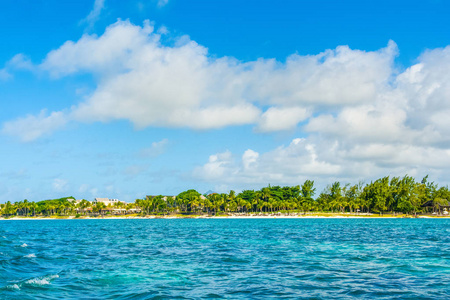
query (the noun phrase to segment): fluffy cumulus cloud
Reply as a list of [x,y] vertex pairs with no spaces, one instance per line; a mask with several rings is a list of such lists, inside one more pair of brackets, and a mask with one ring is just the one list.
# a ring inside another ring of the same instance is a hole
[[[397,69],[394,62],[399,50],[392,40],[383,48],[376,51],[364,51],[342,46],[314,55],[290,55],[284,63],[270,58],[244,62],[228,57],[214,57],[208,53],[208,49],[185,36],[176,38],[168,37],[167,30],[155,30],[153,24],[147,21],[141,27],[121,20],[109,26],[101,36],[84,34],[78,41],[68,41],[58,48],[50,52],[42,63],[34,67],[46,72],[54,79],[82,74],[92,74],[96,81],[96,88],[78,103],[64,112],[43,113],[14,120],[3,125],[3,132],[21,136],[24,141],[33,140],[68,122],[107,122],[117,120],[129,120],[136,128],[155,127],[188,128],[204,130],[249,124],[254,126],[256,132],[272,132],[297,129],[303,131],[304,139],[296,139],[288,146],[283,146],[266,153],[258,153],[257,149],[247,150],[238,160],[235,154],[227,152],[212,155],[207,163],[195,170],[196,177],[204,179],[243,182],[296,182],[307,175],[357,178],[368,174],[398,172],[419,173],[427,168],[437,174],[448,166],[450,141],[449,125],[450,101],[450,47],[426,51],[417,59],[417,63],[404,70]],[[17,61],[23,66],[30,65],[24,56]]]
[[283,130],[295,128],[299,122],[306,120],[309,116],[309,113],[307,109],[300,107],[285,107],[287,108],[270,107],[267,111],[262,114],[257,129],[260,131],[266,132]]
[[71,120],[87,122],[125,119],[131,121],[138,129],[150,126],[163,127],[186,127],[196,129],[209,129],[248,124],[254,124],[257,131],[268,132],[292,129],[305,120],[319,107],[330,107],[371,103],[379,91],[385,89],[392,74],[392,63],[397,51],[396,45],[391,41],[386,48],[373,52],[354,50],[344,46],[315,55],[307,56],[291,55],[284,64],[271,59],[261,59],[249,62],[241,62],[231,57],[212,58],[206,48],[185,36],[179,37],[172,46],[160,41],[165,37],[148,21],[142,26],[136,26],[127,21],[119,21],[107,28],[101,36],[84,34],[78,41],[68,41],[57,49],[50,52],[39,68],[46,71],[54,78],[86,73],[94,74],[98,80],[96,89],[84,101],[73,107],[67,117]]
[[[317,88],[316,104],[308,107],[311,114],[305,114],[304,119],[299,117],[298,122],[306,120],[301,128],[308,138],[302,140],[295,139],[288,147],[281,147],[266,153],[258,153],[253,150],[247,150],[240,159],[235,159],[236,154],[228,153],[229,160],[210,160],[193,172],[198,178],[215,183],[221,188],[232,188],[238,186],[243,182],[265,184],[300,184],[306,179],[313,179],[325,184],[337,180],[352,182],[368,180],[387,175],[401,176],[407,174],[414,176],[423,176],[427,174],[444,184],[450,180],[446,170],[450,167],[450,134],[448,130],[450,123],[448,116],[450,112],[450,47],[427,51],[418,58],[418,63],[402,71],[396,70],[389,63],[380,68],[379,75],[386,71],[383,76],[372,78],[361,91],[360,82],[354,87],[361,97],[345,97],[340,101],[332,97],[340,94],[336,92],[322,94]],[[289,128],[290,109],[274,118],[280,127]],[[275,116],[278,108],[274,105],[263,114],[259,126],[270,123],[271,110]],[[392,43],[386,48],[377,53],[387,61],[388,53],[395,55],[395,48]],[[298,98],[297,109],[303,109],[308,101]],[[329,84],[329,90],[346,86],[341,84],[337,86]],[[310,156],[301,155],[307,150],[314,151]],[[213,175],[224,174],[222,178]],[[329,106],[323,107],[326,102]]]
[[446,173],[450,165],[450,150],[401,144],[397,145],[369,143],[349,146],[336,140],[296,138],[287,146],[281,146],[273,150],[263,153],[259,153],[251,149],[246,150],[242,155],[234,154],[229,151],[211,155],[206,163],[194,169],[192,174],[195,178],[213,184],[216,192],[224,192],[230,189],[244,189],[253,188],[258,189],[268,184],[277,185],[300,185],[307,179],[316,181],[319,190],[336,180],[345,183],[356,183],[360,181],[372,180],[386,175],[401,176],[408,174],[412,176],[424,176],[428,173],[435,180],[439,180],[445,183],[450,179]]
[[241,187],[264,184],[298,184],[309,178],[318,178],[324,176],[337,176],[341,171],[341,166],[332,162],[327,162],[320,157],[320,152],[325,151],[305,139],[298,138],[293,140],[288,146],[281,146],[271,151],[264,153],[259,153],[251,149],[246,150],[241,157],[235,157],[232,153],[228,151],[210,156],[208,161],[205,165],[197,167],[193,172],[196,178],[215,183],[223,187],[235,187],[237,183]]
[[393,71],[393,61],[397,54],[397,45],[390,40],[386,48],[373,52],[368,52],[351,49],[347,46],[340,46],[333,50],[328,50],[317,55],[303,56],[295,54],[290,56],[284,65],[273,60],[260,60],[251,64],[251,89],[253,97],[271,104],[298,105],[335,105],[340,106],[371,102],[379,92],[384,90],[388,84]]

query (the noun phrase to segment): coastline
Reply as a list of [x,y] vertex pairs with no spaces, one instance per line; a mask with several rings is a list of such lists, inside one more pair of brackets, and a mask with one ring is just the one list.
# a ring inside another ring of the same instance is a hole
[[232,215],[228,216],[224,215],[216,216],[194,215],[178,215],[156,216],[152,215],[146,216],[121,216],[84,217],[75,218],[75,216],[41,217],[19,217],[5,218],[1,217],[0,221],[35,220],[111,220],[134,219],[337,219],[335,218],[344,219],[361,219],[359,218],[379,219],[450,219],[450,216],[420,216],[415,217],[410,215],[379,215],[375,214],[353,215],[355,214],[349,215],[328,213],[326,214],[296,215]]

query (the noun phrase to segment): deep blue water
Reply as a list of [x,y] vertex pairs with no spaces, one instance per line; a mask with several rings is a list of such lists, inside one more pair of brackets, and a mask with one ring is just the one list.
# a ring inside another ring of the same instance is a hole
[[105,299],[173,299],[224,298],[237,299],[301,298],[432,299],[450,299],[450,220],[418,219],[182,219],[152,219],[148,220],[76,220],[0,221],[0,299],[65,299],[70,298]]

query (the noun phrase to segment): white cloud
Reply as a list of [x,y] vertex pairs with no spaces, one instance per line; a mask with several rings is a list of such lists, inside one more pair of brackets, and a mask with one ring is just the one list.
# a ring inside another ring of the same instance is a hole
[[284,65],[271,60],[260,60],[254,63],[255,76],[260,77],[251,82],[255,96],[261,99],[268,99],[267,103],[288,105],[301,104],[317,104],[335,105],[356,104],[372,101],[379,92],[384,90],[393,72],[393,61],[397,54],[397,45],[390,40],[387,47],[374,52],[368,52],[351,49],[347,46],[340,46],[333,50],[327,50],[317,55],[302,56],[295,54],[289,57]]
[[28,57],[23,54],[20,53],[16,55],[6,63],[4,68],[0,70],[0,80],[1,80],[5,81],[10,79],[14,77],[13,76],[12,71],[17,70],[19,70],[34,71],[36,67],[35,66],[31,61],[29,57]]
[[[102,78],[96,91],[85,102],[74,108],[72,112],[73,118],[83,121],[107,121],[127,118],[139,128],[150,126],[165,127],[189,127],[197,129],[219,128],[231,125],[251,124],[255,123],[261,110],[249,102],[243,101],[242,96],[236,95],[234,90],[229,91],[231,82],[225,82],[226,86],[220,88],[222,74],[231,77],[229,63],[226,59],[210,62],[205,48],[184,37],[175,47],[165,47],[159,43],[160,35],[153,32],[153,28],[148,21],[143,27],[133,25],[127,21],[119,21],[107,29],[101,37],[85,35],[77,42],[67,42],[58,49],[50,52],[41,66],[53,76],[58,77],[79,72],[95,72]],[[216,92],[215,87],[224,90]]]
[[254,151],[250,149],[247,149],[242,156],[242,163],[244,170],[247,170],[254,166],[258,161],[259,155],[259,153]]
[[13,77],[12,76],[9,72],[8,72],[6,68],[2,68],[4,69],[0,69],[0,80],[5,81]]
[[169,29],[165,26],[163,25],[159,27],[157,31],[158,34],[164,35],[169,34]]
[[419,63],[410,67],[396,77],[392,84],[377,92],[377,96],[369,103],[350,106],[342,106],[327,114],[319,114],[315,117],[310,119],[308,125],[304,127],[306,131],[315,133],[327,138],[337,137],[355,143],[382,143],[389,144],[393,143],[408,145],[446,147],[450,146],[450,133],[447,129],[449,124],[447,114],[450,110],[450,52],[450,47],[428,51],[419,58]]
[[169,0],[158,0],[157,6],[160,7],[162,7],[168,4]]
[[62,112],[53,112],[48,115],[46,110],[42,110],[39,115],[35,116],[31,115],[7,122],[3,124],[2,133],[7,135],[18,136],[21,140],[25,142],[29,142],[55,131],[59,129],[67,123],[68,119],[66,115]]
[[424,146],[415,146],[404,144],[390,145],[373,143],[375,144],[363,145],[356,145],[347,152],[348,160],[353,159],[364,161],[371,161],[380,167],[385,167],[412,166],[422,168],[426,173],[426,170],[440,169],[444,170],[450,167],[450,149],[442,149]]
[[306,120],[310,115],[310,113],[307,109],[299,107],[285,107],[281,108],[275,107],[270,107],[267,111],[262,114],[261,118],[257,127],[258,131],[267,132],[284,130],[296,128],[297,124],[302,121]]
[[305,127],[307,131],[330,135],[335,137],[355,139],[361,141],[365,140],[372,141],[382,141],[389,142],[401,140],[409,140],[414,137],[409,134],[405,136],[405,132],[408,131],[404,124],[406,117],[405,111],[393,105],[377,107],[373,105],[369,105],[354,107],[347,107],[341,110],[336,117],[329,115],[320,115],[310,120],[309,124]]
[[98,19],[101,13],[101,12],[104,8],[105,4],[105,0],[95,0],[93,8],[85,19],[84,19],[79,23],[85,23],[88,25],[88,29],[91,29],[94,25],[95,23]]
[[233,164],[232,156],[231,152],[227,151],[226,152],[215,154],[210,156],[207,164],[202,167],[195,170],[195,176],[203,178],[209,178],[213,180],[216,179],[223,179],[230,175],[234,175],[236,172],[235,168]]
[[[305,138],[266,153],[258,153],[257,149],[249,150],[237,159],[230,153],[212,156],[206,165],[196,170],[196,174],[209,174],[212,180],[231,181],[234,175],[239,182],[293,182],[304,176],[348,176],[352,178],[382,172],[420,172],[428,168],[438,173],[442,170],[437,162],[442,161],[446,165],[450,141],[449,122],[450,104],[450,47],[427,51],[418,58],[416,64],[404,70],[395,69],[394,61],[399,52],[394,42],[389,41],[387,47],[374,51],[354,50],[345,45],[314,55],[303,56],[296,54],[289,56],[285,62],[262,58],[255,61],[242,62],[232,57],[215,57],[209,54],[207,48],[184,36],[169,45],[162,42],[161,34],[167,34],[167,30],[156,31],[148,20],[143,26],[136,26],[127,21],[119,21],[107,28],[101,36],[84,34],[78,41],[68,41],[59,48],[50,52],[38,68],[47,72],[55,78],[86,73],[93,74],[96,81],[96,89],[90,94],[85,94],[82,101],[66,111],[25,117],[4,124],[2,132],[21,136],[23,140],[32,140],[63,125],[69,120],[84,122],[128,120],[137,128],[156,127],[211,129],[250,124],[259,132],[273,132],[300,128]],[[17,56],[17,65],[28,65],[26,57]]]
[[358,145],[349,145],[335,141],[312,138],[308,139],[295,139],[287,146],[282,146],[262,154],[250,149],[244,152],[240,160],[229,151],[222,153],[211,155],[207,163],[194,169],[192,173],[195,178],[215,185],[217,191],[237,190],[252,188],[260,188],[269,184],[278,185],[296,185],[301,184],[307,179],[314,180],[321,190],[324,186],[336,180],[346,183],[356,183],[362,180],[372,180],[386,175],[399,176],[409,175],[413,176],[430,174],[432,179],[445,183],[450,179],[447,173],[450,163],[450,150],[401,144],[397,145],[376,144]]
[[8,60],[7,66],[11,69],[15,69],[33,71],[35,68],[30,58],[25,55],[21,53],[19,53],[14,56],[9,62]]
[[149,148],[142,149],[139,153],[139,156],[143,158],[151,158],[156,157],[164,153],[169,143],[169,139],[164,139],[162,140],[157,142],[153,142]]
[[[160,35],[147,20],[142,28],[127,21],[119,21],[107,28],[102,36],[86,35],[76,42],[68,41],[59,48],[50,52],[40,67],[56,78],[82,72],[94,73],[99,79],[97,88],[91,95],[87,95],[87,100],[72,108],[71,116],[76,120],[88,122],[97,121],[104,122],[121,119],[130,120],[138,129],[149,126],[162,127],[187,127],[197,129],[210,129],[236,125],[255,124],[258,131],[270,132],[295,128],[298,123],[307,119],[317,105],[334,106],[355,105],[372,101],[379,90],[384,90],[392,73],[392,64],[397,52],[396,44],[390,41],[388,47],[374,52],[352,50],[344,46],[315,55],[307,56],[292,55],[284,64],[270,59],[244,63],[229,57],[211,58],[206,48],[183,36],[172,47],[161,44]],[[261,107],[267,105],[267,109],[263,114]]]
[[224,188],[236,186],[240,187],[254,184],[258,185],[273,184],[296,184],[311,177],[316,178],[322,176],[331,176],[339,174],[341,170],[340,166],[331,162],[326,162],[320,157],[316,146],[303,139],[295,139],[287,146],[281,146],[271,151],[262,154],[250,149],[245,151],[240,160],[235,159],[233,154],[228,151],[210,156],[209,160],[205,165],[196,168],[193,172],[193,176],[198,179],[218,184]]
[[138,49],[146,44],[148,37],[153,31],[153,27],[147,21],[143,27],[131,25],[128,21],[120,21],[110,26],[105,30],[104,34],[100,36],[84,34],[77,42],[69,41],[65,42],[61,47],[48,53],[47,57],[41,65],[41,69],[48,71],[54,77],[59,77],[73,74],[79,72],[89,72],[106,75],[112,72],[116,76],[127,68],[127,64],[133,51]]

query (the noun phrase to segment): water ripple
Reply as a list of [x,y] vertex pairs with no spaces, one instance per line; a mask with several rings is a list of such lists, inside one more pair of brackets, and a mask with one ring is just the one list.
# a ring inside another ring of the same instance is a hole
[[300,219],[178,220],[61,220],[32,222],[26,221],[0,222],[0,299],[15,299],[108,298],[113,299],[196,299],[200,298],[255,299],[287,298],[332,299],[374,298],[379,299],[449,299],[450,295],[446,287],[450,286],[450,220],[370,219]]

